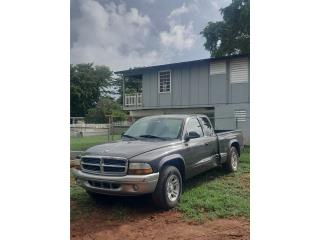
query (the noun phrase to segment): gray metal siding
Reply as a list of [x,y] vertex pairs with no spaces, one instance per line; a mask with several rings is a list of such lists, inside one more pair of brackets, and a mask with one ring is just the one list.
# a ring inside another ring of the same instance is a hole
[[[230,61],[226,59],[226,72],[212,70],[213,75],[210,75],[210,62],[205,62],[195,63],[168,69],[149,70],[144,72],[142,80],[143,98],[143,109],[135,111],[148,112],[155,114],[184,112],[193,113],[199,112],[204,113],[209,107],[214,108],[215,124],[215,129],[241,129],[244,134],[246,144],[250,144],[250,114],[249,95],[250,77],[248,74],[248,82],[243,81],[235,83],[230,83]],[[171,70],[171,93],[159,93],[158,84],[158,71],[163,70]],[[236,122],[234,115],[235,111],[246,111],[247,121],[240,121]],[[248,64],[248,68],[251,66]]]
[[172,72],[172,105],[181,105],[182,103],[182,76],[181,78],[182,73],[181,69],[174,69]]
[[151,71],[144,74],[143,75],[142,81],[143,97],[143,106],[148,107],[157,107],[158,105],[158,96],[157,98],[158,92],[158,86],[157,73]]
[[199,69],[197,65],[192,65],[190,69],[190,93],[189,98],[190,96],[190,105],[197,105],[198,101],[198,89],[199,73]]
[[227,69],[226,68],[226,60],[221,60],[223,61],[218,61],[210,62],[210,75],[219,74],[225,74]]
[[166,107],[171,106],[171,93],[160,93],[159,96],[159,106]]
[[208,104],[209,104],[209,93],[208,89],[209,83],[209,65],[204,63],[200,64],[199,63],[198,82],[198,100],[197,104],[203,105]]
[[[223,130],[230,129],[230,130],[237,129],[241,129],[243,132],[244,137],[245,141],[245,145],[250,143],[250,106],[247,102],[243,104],[220,104],[216,106],[215,107],[215,129],[219,130]],[[234,114],[236,110],[242,110],[246,111],[246,121],[239,121],[237,123]]]
[[209,83],[209,66],[205,62],[201,64],[196,64],[192,65],[188,68],[180,68],[172,70],[172,106],[190,106],[205,105],[209,104],[209,91],[208,87]]
[[227,75],[225,74],[214,74],[216,75],[212,75],[210,78],[211,83],[209,88],[210,90],[210,102],[211,104],[220,103],[227,103],[228,99],[227,98]]
[[184,106],[189,106],[190,104],[190,69],[188,68],[184,68],[182,69],[181,70],[181,81],[182,85],[181,92],[182,90],[181,101],[181,105]]
[[231,98],[231,103],[245,103],[249,101],[249,88],[248,83],[233,83],[230,88],[231,94],[230,92]]
[[148,73],[144,73],[142,77],[142,84],[143,100],[143,105],[146,106],[150,107],[151,106],[150,103],[152,101],[150,93],[151,93],[151,83],[150,74]]
[[[230,61],[226,61],[226,73],[222,73],[210,75],[210,63],[208,62],[195,63],[181,67],[170,69],[159,69],[146,71],[143,75],[143,108],[176,107],[210,106],[214,106],[218,104],[245,103],[249,103],[249,82],[237,83],[230,83]],[[171,70],[171,93],[159,93],[158,84],[158,71],[162,70]]]

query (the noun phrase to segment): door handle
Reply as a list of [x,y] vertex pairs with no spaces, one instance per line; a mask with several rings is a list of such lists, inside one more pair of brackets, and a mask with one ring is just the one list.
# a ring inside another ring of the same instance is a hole
[[208,146],[209,146],[209,143],[206,143],[203,145]]

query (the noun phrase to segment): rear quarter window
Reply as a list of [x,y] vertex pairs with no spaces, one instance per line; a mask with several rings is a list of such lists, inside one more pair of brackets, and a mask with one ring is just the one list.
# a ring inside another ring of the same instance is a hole
[[210,122],[208,119],[209,118],[204,117],[200,117],[200,120],[203,126],[204,134],[207,136],[212,136],[214,132],[214,131]]

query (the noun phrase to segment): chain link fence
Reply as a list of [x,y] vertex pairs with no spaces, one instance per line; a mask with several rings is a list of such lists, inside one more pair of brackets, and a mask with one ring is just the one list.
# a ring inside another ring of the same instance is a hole
[[106,116],[106,120],[105,123],[89,123],[85,122],[84,118],[78,117],[74,118],[72,117],[70,123],[71,121],[70,128],[70,136],[75,138],[79,137],[97,136],[102,135],[107,136],[108,141],[113,141],[115,135],[121,135],[121,133],[125,131],[131,126],[134,121],[132,117],[129,116],[125,117],[120,117]]

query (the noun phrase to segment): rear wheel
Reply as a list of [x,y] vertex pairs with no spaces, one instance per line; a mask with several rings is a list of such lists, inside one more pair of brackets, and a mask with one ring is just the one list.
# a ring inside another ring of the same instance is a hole
[[160,208],[168,210],[169,209],[175,207],[178,203],[179,202],[182,190],[182,180],[181,175],[179,171],[176,167],[172,166],[166,166],[161,170],[157,186],[153,194],[152,195],[153,200],[156,206]]
[[224,169],[230,172],[236,172],[238,170],[239,160],[239,154],[237,150],[234,146],[231,146],[229,150],[228,157],[227,155],[227,160],[223,165]]

